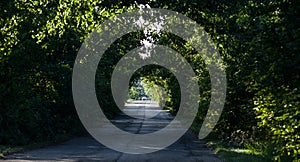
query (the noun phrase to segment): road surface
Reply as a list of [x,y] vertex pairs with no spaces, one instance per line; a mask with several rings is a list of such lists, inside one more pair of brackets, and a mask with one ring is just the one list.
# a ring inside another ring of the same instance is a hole
[[[86,135],[86,136],[76,138],[60,144],[47,147],[6,156],[4,161],[14,161],[18,162],[37,161],[67,161],[78,162],[82,161],[125,162],[141,162],[145,161],[150,162],[177,162],[220,162],[222,161],[211,149],[207,147],[203,141],[197,139],[196,135],[190,131],[187,131],[178,141],[166,148],[152,153],[144,154],[137,154],[137,155],[118,152],[108,148],[98,142],[90,136]],[[144,101],[133,101],[125,105],[124,114],[121,114],[113,120],[111,122],[121,129],[131,133],[140,134],[144,134],[154,132],[163,128],[171,121],[173,120],[173,117],[166,111],[161,110],[158,106],[156,102]],[[135,116],[136,118],[129,117],[128,115]]]

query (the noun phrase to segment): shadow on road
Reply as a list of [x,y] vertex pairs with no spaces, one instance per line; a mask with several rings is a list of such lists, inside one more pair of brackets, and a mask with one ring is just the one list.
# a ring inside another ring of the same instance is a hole
[[[187,131],[180,139],[168,147],[152,153],[135,155],[118,152],[108,148],[98,142],[90,136],[79,137],[57,145],[21,153],[17,153],[6,157],[4,161],[81,161],[120,161],[129,162],[138,161],[136,162],[145,161],[149,162],[154,161],[164,161],[195,162],[203,161],[206,162],[218,162],[222,160],[213,153],[202,141],[198,140],[196,135],[190,131]],[[161,109],[155,101],[133,101],[126,104],[122,113],[111,121],[114,125],[123,130],[135,134],[145,134],[154,132],[164,128],[175,118],[167,111]]]

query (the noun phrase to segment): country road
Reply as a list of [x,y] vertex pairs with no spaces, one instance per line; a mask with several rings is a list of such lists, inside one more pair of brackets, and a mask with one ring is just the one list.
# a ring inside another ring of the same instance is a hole
[[[150,162],[160,162],[158,161],[171,162],[221,162],[222,160],[213,152],[207,147],[203,141],[197,139],[196,135],[190,131],[187,131],[179,140],[168,147],[152,153],[144,154],[136,154],[138,155],[124,153],[115,151],[104,146],[88,135],[76,138],[60,144],[38,149],[6,156],[4,161],[14,161],[18,162],[37,161],[72,161],[76,162],[83,161],[100,161],[107,162],[111,161],[116,162],[135,162],[145,161]],[[165,127],[174,118],[166,111],[164,111],[159,108],[156,102],[144,101],[133,101],[126,104],[123,111],[127,114],[121,114],[115,118],[111,122],[121,129],[134,134],[145,134],[157,131]],[[137,118],[132,118],[127,115],[133,115]]]

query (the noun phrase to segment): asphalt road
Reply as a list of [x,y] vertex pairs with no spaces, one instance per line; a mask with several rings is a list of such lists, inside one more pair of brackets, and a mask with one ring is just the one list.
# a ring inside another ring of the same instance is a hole
[[[211,149],[207,147],[203,141],[197,139],[196,135],[190,131],[187,131],[181,138],[171,145],[158,151],[146,154],[129,154],[116,151],[109,148],[101,144],[89,135],[76,138],[60,144],[38,149],[6,156],[4,161],[14,161],[18,162],[37,161],[73,161],[75,162],[84,161],[123,162],[141,162],[145,161],[150,162],[161,162],[159,161],[168,162],[218,162],[222,161]],[[125,131],[135,134],[145,134],[157,131],[167,126],[169,122],[173,120],[173,117],[167,112],[160,109],[156,102],[144,101],[134,101],[125,105],[124,110],[124,114],[121,114],[113,120],[111,120],[117,127]],[[136,117],[132,118],[127,115]]]

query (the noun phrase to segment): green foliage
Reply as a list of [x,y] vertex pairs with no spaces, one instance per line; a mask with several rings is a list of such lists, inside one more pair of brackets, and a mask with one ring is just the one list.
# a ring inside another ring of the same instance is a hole
[[143,87],[142,83],[143,85],[141,78],[135,78],[129,91],[130,95],[129,93],[131,99],[140,100],[142,97],[143,96],[147,95],[145,93],[144,85]]
[[[245,1],[233,2],[221,1],[213,1],[191,2],[187,3],[178,1],[171,3],[167,1],[157,1],[166,8],[180,12],[193,19],[202,25],[211,36],[218,48],[226,65],[226,71],[228,80],[226,104],[220,120],[215,130],[221,134],[224,140],[232,141],[237,140],[241,141],[258,140],[263,144],[271,139],[270,146],[274,148],[272,153],[275,158],[283,161],[285,156],[291,157],[295,159],[299,159],[299,129],[298,131],[299,116],[298,112],[299,106],[299,63],[300,59],[299,54],[299,3],[294,1]],[[176,51],[180,51],[188,59],[195,69],[199,78],[202,79],[199,83],[201,90],[200,107],[197,119],[195,125],[199,125],[205,114],[209,101],[209,95],[210,91],[206,88],[209,84],[203,62],[199,59],[199,55],[188,49],[181,40],[176,41],[175,37],[168,37],[171,39],[163,40],[164,43],[172,46]],[[271,118],[272,111],[276,114]],[[180,50],[184,46],[186,50]],[[259,98],[264,101],[258,102]],[[286,128],[282,128],[284,124]]]
[[178,110],[179,105],[180,101],[180,90],[178,82],[175,76],[168,70],[163,67],[151,65],[150,66],[146,66],[143,70],[145,76],[143,77],[143,81],[146,83],[145,88],[148,93],[153,97],[153,99],[159,102],[159,105],[163,106],[167,109],[171,111],[170,112],[175,114]]
[[167,96],[164,88],[163,87],[158,85],[153,82],[152,82],[149,81],[144,84],[145,93],[152,99],[150,100],[158,101],[158,102],[160,106],[164,106],[164,105],[166,101]]
[[[289,88],[280,88],[268,89],[264,91],[260,91],[254,101],[256,106],[254,109],[257,111],[257,118],[260,119],[258,125],[266,130],[266,141],[271,139],[271,143],[274,147],[273,148],[276,153],[276,158],[279,159],[285,156],[299,157],[300,153],[300,135],[299,131],[300,123],[300,109],[299,111],[300,103],[300,97],[299,92],[295,88],[292,92]],[[284,93],[284,96],[280,95]]]
[[73,63],[79,48],[86,35],[93,30],[95,26],[110,17],[123,11],[123,8],[117,8],[113,5],[109,9],[102,5],[100,1],[83,1],[74,0],[40,1],[35,0],[31,1],[11,1],[1,2],[1,38],[0,49],[1,53],[0,58],[0,79],[1,83],[0,88],[0,143],[4,144],[21,145],[46,140],[50,140],[61,134],[72,134],[83,130],[79,121],[74,108],[71,90],[71,78]]

